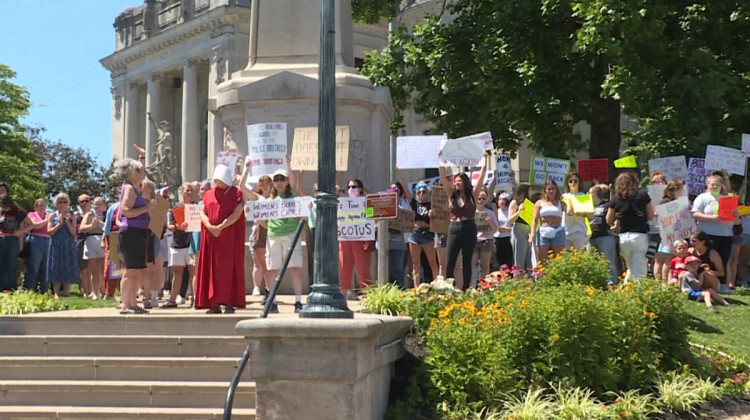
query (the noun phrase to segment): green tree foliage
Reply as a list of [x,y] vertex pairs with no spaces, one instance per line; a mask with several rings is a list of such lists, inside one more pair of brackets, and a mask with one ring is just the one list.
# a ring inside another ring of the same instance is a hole
[[351,2],[353,19],[356,22],[368,24],[378,23],[382,19],[390,20],[394,18],[396,13],[396,4],[394,0],[352,0]]
[[40,179],[38,168],[38,159],[31,147],[31,143],[25,134],[24,127],[20,124],[19,119],[28,113],[30,103],[28,92],[22,87],[10,82],[16,74],[8,67],[0,63],[0,180],[9,183],[11,187],[11,194],[22,207],[29,209],[33,203],[34,199],[43,196],[44,188]]

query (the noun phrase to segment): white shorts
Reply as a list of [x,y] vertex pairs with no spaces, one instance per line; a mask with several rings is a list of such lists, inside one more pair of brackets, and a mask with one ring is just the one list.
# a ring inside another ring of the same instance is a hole
[[101,245],[102,235],[90,235],[85,238],[83,258],[84,260],[100,258],[104,258],[105,254],[104,250]]
[[[268,270],[280,270],[284,258],[287,252],[290,247],[293,235],[292,235],[274,237],[268,235],[266,249],[266,265]],[[298,241],[293,251],[287,267],[302,267],[303,261],[301,246]]]
[[183,267],[195,265],[195,261],[189,251],[189,248],[173,248],[169,247],[169,259],[168,263],[169,267],[173,267],[178,266]]

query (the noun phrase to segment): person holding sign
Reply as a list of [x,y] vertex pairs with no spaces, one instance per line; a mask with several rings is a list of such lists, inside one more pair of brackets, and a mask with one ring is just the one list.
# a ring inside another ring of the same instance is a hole
[[618,279],[618,256],[616,248],[615,238],[610,231],[610,227],[606,220],[606,215],[610,206],[610,189],[608,185],[604,184],[597,184],[590,188],[589,193],[593,199],[594,209],[593,217],[590,221],[591,234],[590,243],[594,248],[603,254],[610,264],[611,276],[609,283],[611,285],[616,284]]
[[526,220],[521,215],[525,209],[527,200],[529,202],[531,185],[522,181],[518,186],[508,209],[508,219],[507,224],[512,225],[511,238],[511,243],[513,250],[513,264],[524,271],[532,266],[531,255],[531,248],[529,245],[530,226]]
[[[252,274],[254,287],[252,292],[253,296],[259,296],[261,293],[260,288],[264,287],[267,291],[271,290],[272,284],[274,279],[268,276],[266,264],[267,230],[267,220],[254,221],[250,235],[251,249],[251,253],[253,264]],[[264,175],[260,176],[257,184],[254,190],[249,189],[246,183],[249,171],[250,159],[246,161],[240,184],[245,200],[252,201],[269,199],[273,185],[271,177]],[[272,305],[271,311],[275,314],[278,310],[277,307]]]
[[[669,281],[670,277],[669,275],[670,267],[674,254],[673,244],[667,243],[662,241],[660,236],[656,254],[653,271],[654,277],[663,281]],[[664,190],[663,195],[659,204],[662,205],[678,199],[683,196],[684,188],[684,183],[679,180],[673,180],[668,182]],[[659,232],[659,227],[657,222],[656,232]],[[655,218],[659,218],[657,212],[655,212]],[[653,231],[650,225],[649,226],[652,232]],[[652,176],[652,184],[654,180]]]
[[605,217],[609,225],[613,225],[616,219],[618,221],[620,252],[627,266],[628,272],[626,279],[646,277],[648,272],[648,262],[646,255],[648,248],[648,221],[654,219],[654,214],[650,198],[646,190],[640,188],[639,181],[634,173],[627,171],[619,174],[615,181],[615,195]]
[[509,217],[509,205],[511,201],[511,196],[507,192],[501,191],[496,195],[497,211],[497,219],[499,223],[498,229],[494,235],[495,241],[496,260],[500,267],[505,266],[510,268],[513,264],[513,249],[511,243],[511,233],[512,229],[511,225],[508,221]]
[[245,295],[244,246],[245,230],[245,221],[242,217],[244,208],[244,203],[241,191],[232,185],[232,170],[223,165],[219,165],[215,168],[213,179],[215,187],[205,192],[203,197],[201,241],[197,267],[195,297],[195,309],[208,308],[207,313],[212,314],[221,313],[221,305],[225,306],[224,313],[235,313],[235,307],[245,308]]
[[573,202],[577,196],[582,196],[586,194],[580,190],[581,184],[581,176],[576,172],[572,172],[567,175],[565,183],[565,193],[561,196],[565,201],[567,206],[567,210],[563,218],[563,222],[565,226],[566,243],[566,247],[572,247],[576,249],[583,248],[588,241],[586,219],[587,217],[591,217],[591,213],[579,212]]
[[[559,254],[564,248],[566,243],[565,234],[565,227],[562,223],[563,215],[566,210],[566,205],[561,199],[560,191],[557,185],[554,181],[550,180],[544,184],[544,194],[535,204],[528,244],[535,244],[537,248],[537,261],[542,262],[548,258],[548,252],[551,250],[553,254]],[[537,227],[539,227],[538,237],[537,235]]]
[[[407,241],[413,265],[413,276],[414,288],[418,287],[420,283],[421,263],[421,255],[424,250],[433,276],[437,276],[438,272],[438,268],[434,243],[435,234],[430,231],[430,222],[431,200],[429,186],[421,180],[415,187],[416,196],[412,196],[408,189],[404,189],[404,195],[415,214],[415,219],[413,231],[407,235]],[[396,170],[402,185],[404,184],[402,174],[398,166]]]
[[[472,190],[471,182],[468,176],[462,172],[455,176],[452,185],[448,180],[446,172],[446,165],[442,162],[442,149],[438,154],[441,159],[439,170],[442,186],[449,198],[449,210],[451,218],[447,242],[448,262],[446,272],[450,276],[454,271],[459,253],[462,253],[462,280],[461,289],[465,291],[470,286],[472,274],[472,258],[477,239],[477,227],[475,223],[475,214],[477,206],[476,197],[483,186],[480,181]],[[479,179],[484,179],[486,173],[488,153],[484,152],[485,162],[481,170]]]
[[[374,250],[374,241],[362,240],[355,241],[339,241],[339,259],[340,285],[342,293],[349,300],[360,300],[357,294],[352,288],[352,277],[355,266],[358,274],[360,287],[364,288],[370,285],[371,281],[370,269],[371,259],[371,255]],[[363,182],[360,179],[353,178],[348,181],[347,186],[347,193],[350,198],[365,197]]]
[[176,299],[182,287],[184,269],[187,268],[190,280],[195,276],[195,262],[190,253],[190,245],[192,237],[191,233],[186,231],[188,226],[185,216],[185,204],[194,204],[192,183],[184,183],[177,189],[182,202],[168,213],[168,229],[173,232],[173,237],[171,246],[169,250],[169,266],[173,271],[173,276],[170,289],[170,295],[169,300],[162,305],[162,308],[176,308],[177,304]]
[[[478,222],[477,242],[475,248],[472,259],[472,267],[475,267],[478,261],[481,261],[480,278],[483,278],[489,274],[490,268],[490,263],[495,246],[493,233],[501,226],[494,212],[485,206],[488,195],[486,191],[480,191],[477,197],[477,209],[475,218]],[[480,225],[484,228],[479,229]]]

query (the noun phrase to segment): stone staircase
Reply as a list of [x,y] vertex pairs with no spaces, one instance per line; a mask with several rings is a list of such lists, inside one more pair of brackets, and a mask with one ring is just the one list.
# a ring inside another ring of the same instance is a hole
[[[151,314],[121,316],[112,307],[92,310],[0,317],[0,420],[58,419],[63,420],[93,419],[194,420],[221,419],[227,389],[247,342],[234,332],[236,321],[257,316],[257,312],[241,311],[232,315],[207,315],[193,311],[154,310]],[[235,394],[233,420],[255,420],[255,386],[246,379],[248,368]]]

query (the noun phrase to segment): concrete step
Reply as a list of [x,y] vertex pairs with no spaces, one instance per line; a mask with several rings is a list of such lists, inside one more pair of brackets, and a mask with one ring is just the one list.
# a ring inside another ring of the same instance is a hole
[[203,356],[240,358],[247,345],[243,337],[232,335],[189,335],[185,336],[175,335],[157,336],[145,335],[0,335],[0,356],[133,356],[137,357],[146,355],[157,357],[196,357]]
[[[89,381],[27,380],[0,380],[0,411],[4,412],[5,406],[62,406],[85,407],[105,407],[109,406],[143,408],[215,408],[223,407],[229,382],[185,382],[141,381]],[[240,382],[235,394],[234,407],[244,409],[254,408],[255,400],[255,387],[253,383]]]
[[[0,409],[2,413],[1,418],[5,420],[89,420],[93,419],[102,420],[221,420],[223,416],[223,409],[213,408],[141,408],[114,406],[78,407],[56,406],[5,406]],[[255,420],[255,409],[232,409],[232,420]]]
[[[0,380],[16,380],[22,378],[26,380],[82,380],[91,381],[95,380],[112,381],[147,381],[151,380],[168,381],[230,381],[239,363],[240,357],[88,357],[84,356],[71,357],[1,356],[0,361]],[[246,367],[243,379],[248,382],[249,373]]]
[[16,316],[6,316],[0,317],[0,335],[153,335],[157,336],[166,335],[235,335],[234,327],[238,321],[254,317],[248,312],[237,314],[208,316],[204,314],[181,315],[167,315],[155,313],[142,315],[117,315],[113,308],[113,314],[96,317],[80,317],[74,318],[64,317],[57,314],[52,315],[36,314]]

